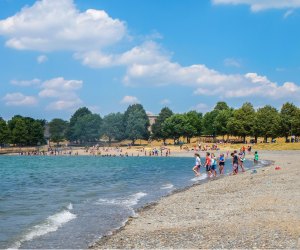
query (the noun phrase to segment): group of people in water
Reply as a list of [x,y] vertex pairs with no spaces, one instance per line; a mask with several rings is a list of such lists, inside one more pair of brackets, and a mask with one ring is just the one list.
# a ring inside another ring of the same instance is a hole
[[[205,168],[206,174],[207,172],[208,177],[217,177],[217,173],[218,171],[220,175],[224,174],[225,166],[225,157],[224,153],[220,153],[219,157],[217,158],[215,154],[215,153],[206,152],[205,162],[203,164],[199,153],[195,153],[195,165],[192,170],[193,170],[196,176],[200,176],[200,171],[201,167]],[[245,161],[246,151],[244,147],[240,150],[239,154],[235,149],[230,155],[232,159],[231,163],[232,167],[232,175],[234,175],[238,174],[240,168],[242,172],[245,172],[244,161]],[[258,155],[257,150],[254,155],[254,164],[258,163]],[[228,159],[229,150],[227,153],[227,157]]]

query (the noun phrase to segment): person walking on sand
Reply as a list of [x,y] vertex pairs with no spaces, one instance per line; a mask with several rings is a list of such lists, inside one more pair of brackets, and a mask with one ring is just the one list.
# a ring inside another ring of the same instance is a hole
[[259,159],[259,156],[257,151],[255,151],[254,158],[254,163],[257,164]]
[[195,165],[192,170],[194,171],[196,176],[199,176],[200,174],[200,168],[202,165],[200,155],[197,153],[193,154],[195,155]]
[[245,172],[244,165],[245,157],[245,153],[242,149],[239,154],[239,160],[238,158],[239,162],[239,163],[240,168],[241,166],[242,172]]
[[217,173],[216,171],[217,165],[217,158],[216,158],[214,153],[211,153],[211,171],[214,177],[216,177]]
[[235,175],[238,173],[238,157],[236,153],[236,152],[235,150],[232,154],[231,152],[232,160],[232,164],[233,170],[232,174]]
[[220,175],[223,174],[224,174],[225,160],[224,154],[222,154],[224,153],[220,154],[219,161],[219,171]]
[[208,151],[206,154],[206,159],[205,164],[206,170],[208,177],[211,177],[211,159],[210,154]]

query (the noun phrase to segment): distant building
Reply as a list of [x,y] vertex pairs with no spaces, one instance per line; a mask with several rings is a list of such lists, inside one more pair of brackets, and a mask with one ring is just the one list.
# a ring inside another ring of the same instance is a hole
[[158,115],[155,115],[151,113],[147,113],[147,114],[149,121],[150,125],[148,129],[151,133],[152,131],[152,125],[155,124],[156,121],[158,117]]

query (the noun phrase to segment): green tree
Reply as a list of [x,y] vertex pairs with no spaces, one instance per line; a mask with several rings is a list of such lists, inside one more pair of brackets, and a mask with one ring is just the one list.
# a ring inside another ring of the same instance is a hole
[[3,144],[9,143],[10,136],[10,132],[7,124],[5,120],[0,117],[0,145]]
[[11,131],[11,143],[20,146],[26,146],[27,144],[29,133],[25,120],[20,116],[14,116],[9,122],[8,120],[8,125]]
[[228,124],[227,127],[230,134],[242,137],[244,142],[245,142],[246,135],[247,136],[251,135],[253,131],[253,127],[255,118],[255,111],[251,103],[245,102],[242,106],[242,107],[233,111],[233,116],[228,120]]
[[202,133],[202,113],[198,113],[197,111],[190,111],[184,114],[187,120],[187,126],[192,126],[192,129],[188,129],[189,132],[187,136],[187,143],[190,143],[190,139],[195,136],[200,136]]
[[76,122],[74,126],[74,138],[79,141],[82,142],[98,141],[101,135],[101,131],[102,119],[98,114],[86,114],[86,115],[79,117]]
[[298,121],[299,123],[299,118],[298,113],[299,115],[299,110],[294,104],[287,102],[282,107],[280,112],[280,116],[281,120],[280,125],[281,129],[280,130],[280,135],[285,137],[287,141],[288,137],[288,136],[293,135],[294,132],[298,132],[296,131],[300,128],[297,125]]
[[173,138],[175,145],[176,141],[178,141],[181,136],[186,137],[188,142],[190,137],[197,133],[197,129],[193,127],[188,118],[186,114],[175,114],[165,120],[162,126],[164,133],[168,135],[168,138]]
[[280,123],[280,117],[278,111],[273,107],[269,105],[264,106],[266,107],[260,108],[259,108],[256,114],[256,116],[254,126],[255,127],[258,134],[260,136],[264,137],[265,143],[269,137],[274,138],[275,138],[279,135]]
[[124,119],[124,115],[120,113],[112,113],[107,115],[103,118],[102,131],[103,135],[107,136],[108,137],[109,145],[111,145],[112,138],[113,139],[117,140],[121,140],[124,138],[125,130]]
[[66,137],[66,132],[68,128],[68,122],[58,118],[56,118],[49,122],[49,124],[50,140],[58,144],[59,142],[63,141]]
[[173,113],[168,107],[164,107],[160,112],[155,123],[152,126],[152,137],[155,139],[162,139],[164,143],[164,145],[167,138],[168,138],[168,134],[164,133],[163,128],[162,130],[162,125],[166,119],[172,116],[173,114]]
[[147,115],[142,105],[140,104],[133,104],[128,107],[124,114],[125,134],[126,138],[132,140],[133,145],[137,139],[148,139],[150,134],[148,128],[150,124],[149,125],[149,120]]
[[72,116],[69,123],[69,126],[66,132],[66,136],[69,141],[74,141],[78,140],[75,135],[75,126],[79,118],[83,117],[83,116],[92,114],[92,113],[89,109],[85,107],[82,107],[75,111],[75,112]]
[[219,135],[223,136],[223,140],[224,140],[224,136],[229,134],[228,129],[228,125],[227,127],[230,118],[231,118],[233,114],[233,110],[231,109],[222,109],[224,110],[220,110],[216,116],[214,122],[214,126],[216,134]]

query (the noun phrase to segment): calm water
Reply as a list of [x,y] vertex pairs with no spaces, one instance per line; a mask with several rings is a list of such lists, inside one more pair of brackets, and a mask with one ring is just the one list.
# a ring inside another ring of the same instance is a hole
[[[115,158],[87,157],[37,157],[15,156],[0,156],[0,248],[85,248],[101,236],[122,225],[128,217],[134,215],[134,209],[156,200],[174,190],[191,185],[196,181],[191,170],[194,163],[194,158],[147,158],[143,157]],[[231,166],[228,161],[225,167],[227,172],[231,171]],[[252,167],[252,163],[247,162],[245,166]]]

